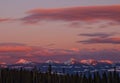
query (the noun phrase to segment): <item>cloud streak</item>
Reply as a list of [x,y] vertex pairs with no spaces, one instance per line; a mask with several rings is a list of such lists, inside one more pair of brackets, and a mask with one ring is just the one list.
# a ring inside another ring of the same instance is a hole
[[77,41],[77,43],[90,44],[120,44],[120,38],[89,38],[91,39],[81,41]]
[[98,37],[105,38],[115,35],[115,33],[105,34],[107,33],[83,33],[85,34],[81,34],[77,35],[80,36],[93,37]]
[[0,23],[4,22],[8,22],[13,20],[9,18],[1,18],[0,16]]
[[25,52],[33,50],[32,49],[32,48],[25,45],[26,44],[14,43],[0,43],[0,52]]
[[120,22],[120,12],[119,8],[120,10],[120,5],[112,5],[108,6],[94,6],[80,7],[76,7],[64,8],[48,9],[42,9],[44,8],[38,9],[34,9],[27,12],[28,15],[20,20],[24,21],[26,23],[35,23],[45,20],[51,20],[55,21],[58,20],[62,21],[60,20],[65,21],[86,21],[101,20],[106,20],[111,21]]

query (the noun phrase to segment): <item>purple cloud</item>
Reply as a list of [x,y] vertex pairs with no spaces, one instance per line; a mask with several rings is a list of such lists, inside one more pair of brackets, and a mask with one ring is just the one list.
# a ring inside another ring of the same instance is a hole
[[115,35],[117,33],[109,33],[111,34],[103,33],[84,33],[82,34],[77,35],[80,36],[93,37],[98,37],[105,38]]
[[77,41],[77,43],[90,44],[120,44],[120,38],[89,38],[91,39],[81,41]]

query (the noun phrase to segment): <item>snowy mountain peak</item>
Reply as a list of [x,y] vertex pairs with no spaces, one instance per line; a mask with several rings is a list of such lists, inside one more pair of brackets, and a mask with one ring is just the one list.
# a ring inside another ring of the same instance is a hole
[[71,58],[71,59],[63,63],[66,64],[74,64],[79,63],[75,58]]
[[58,61],[48,60],[44,63],[53,63],[51,64],[56,63],[61,63]]
[[96,65],[98,62],[96,60],[92,59],[89,59],[85,60],[81,60],[80,63],[91,65]]
[[32,62],[24,59],[21,59],[19,60],[15,63],[20,64],[28,64]]

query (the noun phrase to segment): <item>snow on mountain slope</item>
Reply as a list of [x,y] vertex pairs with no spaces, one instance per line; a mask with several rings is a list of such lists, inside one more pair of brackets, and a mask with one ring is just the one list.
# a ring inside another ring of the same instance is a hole
[[100,60],[97,62],[101,63],[105,63],[112,64],[113,62],[109,60]]
[[28,64],[33,62],[23,59],[18,60],[16,63],[19,64]]
[[98,62],[96,60],[92,59],[89,59],[85,60],[81,60],[80,63],[90,65],[96,65]]
[[109,60],[97,60],[99,61],[92,59],[89,59],[85,60],[81,60],[80,63],[85,64],[91,65],[104,64],[113,64],[113,62]]
[[75,58],[71,58],[70,60],[64,62],[64,64],[69,64],[67,65],[74,64],[78,64],[79,63]]
[[61,63],[58,61],[48,60],[44,63],[51,63],[49,64],[57,63]]

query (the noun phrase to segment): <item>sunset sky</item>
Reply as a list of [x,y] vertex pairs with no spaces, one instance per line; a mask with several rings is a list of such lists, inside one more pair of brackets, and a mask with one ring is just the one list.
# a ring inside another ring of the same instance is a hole
[[71,58],[74,58],[78,60],[88,59],[103,60],[110,60],[114,62],[118,62],[120,59],[120,0],[1,0],[0,3],[0,63],[14,63],[18,61],[20,59],[24,59],[36,62],[43,62],[47,60],[53,60],[63,62]]

